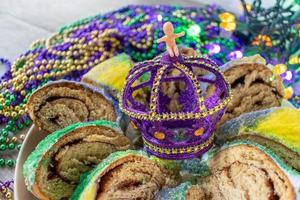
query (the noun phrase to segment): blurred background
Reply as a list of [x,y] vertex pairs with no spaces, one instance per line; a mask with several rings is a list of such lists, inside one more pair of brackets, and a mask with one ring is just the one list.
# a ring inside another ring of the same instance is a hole
[[[95,15],[96,14],[108,12],[129,4],[166,4],[188,6],[198,6],[202,4],[215,3],[222,6],[228,10],[240,14],[242,11],[242,7],[239,0],[220,0],[216,1],[206,0],[111,0],[107,1],[103,0],[50,0],[46,1],[40,0],[1,0],[0,7],[0,56],[8,59],[12,61],[27,50],[30,44],[34,41],[41,38],[46,38],[56,31],[62,26],[75,21],[81,18]],[[263,2],[264,6],[269,6],[273,4],[275,0],[264,0]],[[287,4],[293,0],[287,0]],[[250,4],[252,0],[247,0]]]

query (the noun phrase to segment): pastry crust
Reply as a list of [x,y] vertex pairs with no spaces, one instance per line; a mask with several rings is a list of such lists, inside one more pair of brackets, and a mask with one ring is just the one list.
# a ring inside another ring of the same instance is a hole
[[[98,164],[112,152],[122,150],[127,150],[130,145],[128,138],[111,128],[102,126],[89,125],[87,126],[77,128],[61,137],[44,152],[38,152],[42,150],[38,148],[32,153],[31,158],[40,154],[42,154],[38,159],[37,163],[24,163],[27,165],[37,165],[37,168],[31,172],[26,173],[34,173],[35,178],[31,189],[33,194],[40,199],[55,200],[70,197],[77,184],[79,181],[79,176],[83,173],[92,168],[92,166]],[[34,160],[30,160],[27,162],[37,162]],[[27,177],[24,178],[28,181]]]
[[100,120],[100,119],[113,121],[117,121],[118,115],[117,111],[114,106],[112,101],[103,93],[83,84],[67,81],[57,81],[44,86],[33,93],[30,97],[27,104],[28,113],[30,117],[37,126],[49,133],[65,127],[73,123],[87,121]]
[[206,199],[216,200],[229,198],[233,200],[238,199],[259,199],[264,200],[276,198],[286,200],[291,200],[296,198],[294,188],[288,177],[280,167],[273,161],[271,157],[258,148],[250,145],[241,144],[228,147],[219,151],[213,158],[208,161],[208,164],[211,171],[211,175],[207,177],[201,178],[197,186],[192,186],[187,193],[187,200]]
[[85,180],[90,181],[97,180],[96,193],[95,195],[97,200],[112,199],[120,199],[121,197],[124,199],[142,199],[147,200],[153,199],[156,193],[160,190],[165,187],[170,187],[175,186],[177,182],[176,182],[174,177],[171,173],[160,166],[153,161],[143,156],[139,155],[132,154],[128,154],[109,163],[105,168],[100,171],[94,170],[95,171],[90,173],[93,174],[93,177],[88,176],[83,181],[81,185],[84,188],[77,188],[77,190],[81,190],[75,197],[73,193],[72,200],[86,199],[86,195],[85,191],[90,191],[90,189],[85,187],[94,187],[94,185],[82,185]]
[[169,178],[167,172],[152,161],[141,157],[135,157],[131,158],[125,158],[121,164],[110,168],[106,173],[101,176],[99,184],[99,188],[102,192],[98,191],[98,195],[97,200],[113,199],[117,199],[121,197],[132,199],[152,199],[157,192],[164,186],[170,186],[174,185],[174,181]]
[[268,108],[273,107],[280,106],[283,95],[283,89],[282,82],[280,76],[275,76],[273,80],[273,72],[266,65],[257,63],[243,63],[245,64],[240,64],[230,67],[224,71],[224,75],[227,79],[231,86],[233,97],[232,101],[228,104],[227,109],[220,122],[219,121],[219,125],[223,123],[244,113]]

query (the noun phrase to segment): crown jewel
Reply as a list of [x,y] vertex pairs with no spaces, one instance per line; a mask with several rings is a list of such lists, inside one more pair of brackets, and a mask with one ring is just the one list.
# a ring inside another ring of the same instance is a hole
[[173,41],[168,41],[172,35],[167,34],[164,27],[165,36],[163,41],[168,45],[167,49],[169,54],[166,53],[151,60],[139,63],[129,72],[120,100],[120,109],[129,116],[133,124],[141,131],[143,138],[146,150],[150,153],[161,158],[170,159],[184,159],[197,157],[207,151],[211,146],[213,142],[213,134],[216,124],[222,116],[231,97],[229,86],[215,63],[210,59],[203,57],[190,57],[184,56],[179,53],[175,43],[175,38],[184,34],[173,34]]

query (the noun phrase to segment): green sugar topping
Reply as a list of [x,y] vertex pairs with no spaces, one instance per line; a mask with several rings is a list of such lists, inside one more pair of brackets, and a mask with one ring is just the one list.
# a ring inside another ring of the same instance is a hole
[[37,146],[33,152],[29,155],[23,166],[23,174],[25,178],[26,184],[29,191],[32,191],[32,186],[34,185],[35,181],[35,174],[40,162],[41,162],[42,157],[46,152],[51,151],[52,146],[57,143],[60,139],[62,137],[73,131],[78,128],[89,126],[103,126],[114,129],[116,131],[122,133],[122,132],[117,124],[117,123],[109,121],[103,120],[98,120],[100,121],[84,122],[75,123],[64,128],[56,131],[51,134],[50,134],[43,139]]

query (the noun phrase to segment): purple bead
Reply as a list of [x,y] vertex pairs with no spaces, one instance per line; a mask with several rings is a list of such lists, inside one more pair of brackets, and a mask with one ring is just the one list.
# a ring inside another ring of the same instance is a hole
[[294,70],[289,70],[285,72],[280,75],[282,79],[284,84],[287,85],[288,85],[294,82],[296,78],[296,71]]
[[230,52],[227,56],[226,58],[229,60],[235,60],[243,57],[243,55],[242,51],[238,50],[237,50]]
[[219,53],[221,50],[221,49],[220,45],[215,43],[213,43],[206,45],[205,49],[206,48],[208,50],[208,54],[210,55]]

